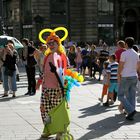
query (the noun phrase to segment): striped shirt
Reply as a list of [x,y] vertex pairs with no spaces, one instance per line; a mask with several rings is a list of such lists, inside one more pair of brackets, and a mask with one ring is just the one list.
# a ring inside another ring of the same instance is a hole
[[110,75],[110,82],[115,82],[116,84],[117,80],[117,76],[118,68],[118,63],[117,62],[113,62],[109,64],[107,69],[107,73],[111,74]]

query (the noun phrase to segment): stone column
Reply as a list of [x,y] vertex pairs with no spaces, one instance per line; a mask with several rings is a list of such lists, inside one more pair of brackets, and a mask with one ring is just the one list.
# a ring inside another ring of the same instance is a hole
[[20,27],[21,29],[20,24],[20,2],[16,0],[13,0],[13,7],[12,7],[14,11],[13,10],[14,14],[13,27],[13,36],[14,36],[20,40],[21,38]]
[[70,10],[71,28],[71,40],[74,41],[90,41],[97,40],[97,0],[75,0],[71,0],[70,3]]

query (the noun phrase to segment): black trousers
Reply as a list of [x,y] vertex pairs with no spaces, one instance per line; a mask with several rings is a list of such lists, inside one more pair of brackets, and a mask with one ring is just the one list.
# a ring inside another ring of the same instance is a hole
[[[96,72],[99,72],[99,79],[100,77],[101,70],[99,65],[94,62],[92,62],[91,67],[91,72],[90,76],[93,77],[95,77]],[[94,67],[94,71],[92,70]],[[93,71],[93,72],[92,73],[92,71]]]
[[26,70],[28,83],[28,92],[31,93],[31,92],[36,93],[36,85],[35,72],[35,66],[31,67],[26,66]]

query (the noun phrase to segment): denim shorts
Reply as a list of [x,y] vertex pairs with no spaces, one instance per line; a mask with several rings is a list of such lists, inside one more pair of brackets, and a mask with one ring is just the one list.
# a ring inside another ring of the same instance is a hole
[[110,81],[110,85],[108,91],[109,93],[113,93],[115,92],[113,91],[118,92],[118,83],[111,83]]

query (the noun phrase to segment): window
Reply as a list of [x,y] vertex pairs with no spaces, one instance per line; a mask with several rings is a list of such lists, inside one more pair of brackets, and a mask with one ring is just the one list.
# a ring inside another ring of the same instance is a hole
[[[31,0],[24,0],[24,2],[23,0],[21,4],[22,10],[23,24],[32,24],[32,18],[31,5]],[[27,15],[28,15],[28,16],[27,17]]]
[[98,0],[98,14],[99,16],[108,15],[113,15],[113,3],[112,2],[108,2],[108,0]]
[[27,38],[31,39],[32,35],[32,28],[23,28],[23,38]]
[[50,8],[51,22],[53,24],[65,24],[66,22],[66,0],[50,0]]
[[113,24],[98,24],[98,38],[104,40],[108,45],[112,45],[113,43],[114,38],[113,35]]

